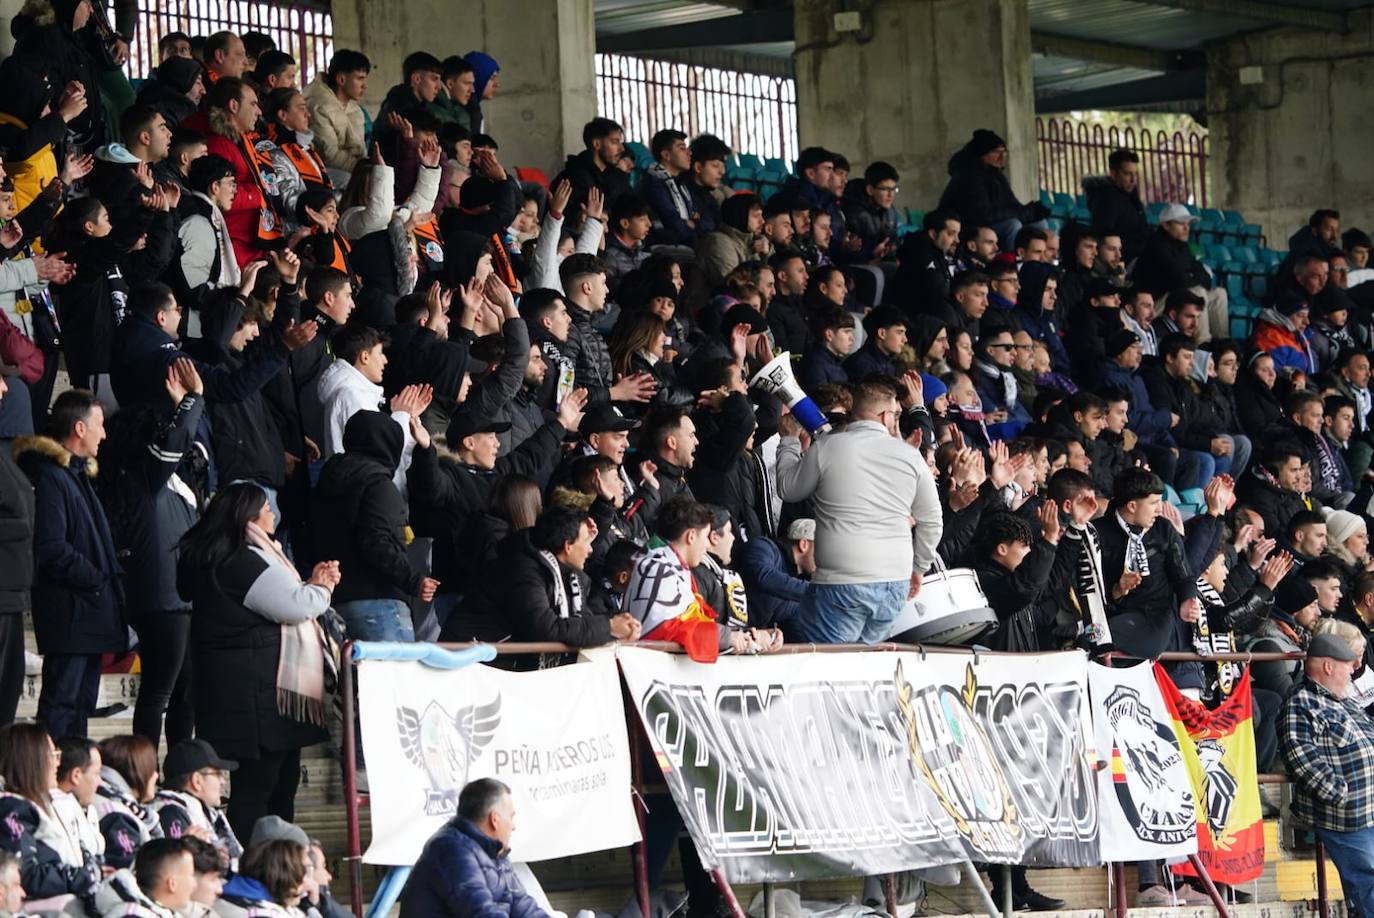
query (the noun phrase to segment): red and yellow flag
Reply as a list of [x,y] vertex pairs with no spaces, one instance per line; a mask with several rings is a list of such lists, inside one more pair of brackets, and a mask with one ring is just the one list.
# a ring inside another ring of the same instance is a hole
[[[1214,710],[1181,694],[1160,664],[1155,663],[1155,675],[1171,719],[1191,779],[1198,810],[1197,833],[1200,860],[1213,880],[1233,886],[1259,878],[1264,866],[1264,835],[1257,780],[1250,673],[1247,667],[1231,695]],[[1176,865],[1173,870],[1180,875],[1196,875],[1190,863]]]

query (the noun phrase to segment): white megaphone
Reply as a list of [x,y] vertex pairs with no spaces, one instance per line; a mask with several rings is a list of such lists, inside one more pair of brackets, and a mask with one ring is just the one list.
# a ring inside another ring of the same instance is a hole
[[830,431],[830,423],[811,398],[804,392],[793,376],[790,352],[783,351],[759,371],[750,381],[750,387],[778,396],[788,407],[793,416],[812,434]]

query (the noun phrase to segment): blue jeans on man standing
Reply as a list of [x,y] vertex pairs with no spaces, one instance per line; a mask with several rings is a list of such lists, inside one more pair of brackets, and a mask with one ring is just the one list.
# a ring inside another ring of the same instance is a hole
[[1346,898],[1355,904],[1361,916],[1374,916],[1374,826],[1353,832],[1337,832],[1318,828],[1317,834],[1324,847],[1325,852],[1336,865]]
[[369,600],[356,600],[339,604],[335,607],[345,622],[347,635],[351,640],[410,642],[415,640],[410,604],[400,600],[384,599]]
[[848,643],[875,643],[886,639],[892,624],[900,613],[909,591],[909,581],[894,581],[848,584],[811,584],[792,623],[806,642],[831,644]]

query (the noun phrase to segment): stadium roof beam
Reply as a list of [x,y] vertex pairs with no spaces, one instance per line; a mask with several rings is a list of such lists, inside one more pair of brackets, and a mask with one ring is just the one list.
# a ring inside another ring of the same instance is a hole
[[1071,111],[1124,109],[1202,99],[1205,95],[1205,71],[1198,70],[1178,72],[1076,92],[1038,95],[1035,106],[1037,114]]
[[1132,0],[1138,3],[1187,11],[1246,18],[1276,25],[1286,25],[1317,29],[1345,34],[1350,31],[1347,16],[1343,12],[1316,9],[1303,5],[1283,5],[1255,0]]
[[1201,53],[1193,51],[1163,51],[1092,39],[1085,39],[1034,30],[1031,35],[1032,52],[1089,62],[1163,72],[1194,69],[1201,64]]
[[597,36],[597,51],[610,53],[623,53],[730,45],[760,44],[793,41],[793,10],[786,8],[744,12],[739,15],[623,33],[602,34]]

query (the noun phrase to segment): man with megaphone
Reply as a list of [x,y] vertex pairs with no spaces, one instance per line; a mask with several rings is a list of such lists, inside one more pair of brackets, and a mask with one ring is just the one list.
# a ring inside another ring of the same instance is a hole
[[801,418],[795,406],[780,426],[781,441],[777,449],[776,476],[779,496],[790,503],[811,498],[816,524],[816,571],[793,625],[803,639],[817,643],[873,643],[884,639],[905,602],[919,591],[923,574],[933,565],[943,528],[942,513],[935,481],[921,453],[898,437],[901,410],[895,385],[879,378],[855,385],[852,419],[842,431],[815,438],[804,453],[799,435]]

